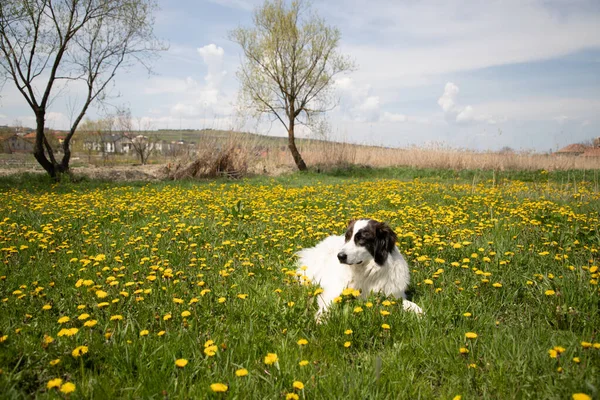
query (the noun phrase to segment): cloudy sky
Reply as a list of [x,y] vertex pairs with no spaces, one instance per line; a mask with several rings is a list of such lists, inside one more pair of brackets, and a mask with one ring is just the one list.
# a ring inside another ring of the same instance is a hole
[[[495,0],[477,1],[441,0],[437,1],[397,0],[313,0],[313,7],[331,24],[340,28],[342,35],[341,50],[355,61],[358,70],[335,81],[340,104],[328,117],[330,138],[360,143],[395,146],[443,144],[447,146],[480,149],[499,149],[504,146],[545,151],[600,136],[600,0]],[[134,116],[156,128],[195,128],[242,129],[273,135],[284,135],[280,125],[252,121],[235,112],[238,84],[236,73],[241,57],[238,46],[227,39],[228,32],[236,26],[250,26],[253,9],[260,0],[161,0],[155,28],[158,36],[170,44],[170,49],[154,62],[154,76],[135,68],[119,74],[111,91],[112,103],[129,105]],[[0,102],[0,124],[10,124],[17,119],[32,127],[34,118],[23,100],[10,82],[3,87]],[[47,125],[60,129],[69,126],[69,108],[81,97],[75,88],[54,100]],[[89,115],[94,119],[102,112],[94,108]]]

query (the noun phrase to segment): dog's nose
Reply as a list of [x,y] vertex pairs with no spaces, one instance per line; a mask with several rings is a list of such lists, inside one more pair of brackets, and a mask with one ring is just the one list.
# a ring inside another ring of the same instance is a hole
[[341,252],[337,254],[337,257],[340,262],[343,263],[347,261],[347,255],[348,254]]

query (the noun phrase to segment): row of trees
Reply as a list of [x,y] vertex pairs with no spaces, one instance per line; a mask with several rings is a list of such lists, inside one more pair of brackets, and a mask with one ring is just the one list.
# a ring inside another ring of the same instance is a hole
[[[33,153],[36,159],[52,178],[59,179],[61,174],[69,172],[72,138],[91,104],[104,102],[118,70],[139,64],[150,70],[148,61],[167,48],[156,37],[153,30],[156,5],[155,0],[3,0],[0,4],[0,85],[5,79],[12,82],[27,102],[36,118],[36,137]],[[253,26],[234,29],[229,37],[240,46],[245,57],[237,75],[241,83],[240,99],[246,110],[258,116],[265,114],[280,122],[287,130],[289,148],[298,168],[302,170],[308,169],[295,144],[295,130],[298,125],[314,126],[318,117],[336,105],[332,89],[335,76],[353,69],[352,61],[337,52],[340,38],[339,29],[328,25],[302,1],[293,1],[288,5],[282,0],[267,1],[254,12]],[[75,108],[73,121],[62,146],[62,160],[58,159],[45,134],[45,118],[54,96],[66,87],[77,83],[85,89],[85,98]]]

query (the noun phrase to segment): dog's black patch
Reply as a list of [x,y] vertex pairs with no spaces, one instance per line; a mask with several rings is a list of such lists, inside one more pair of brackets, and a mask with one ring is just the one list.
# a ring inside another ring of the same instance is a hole
[[[393,251],[397,237],[394,231],[385,223],[373,220],[369,220],[367,226],[357,232],[354,239],[356,245],[365,247],[373,257],[375,261],[379,265],[383,265],[386,261],[389,254]],[[349,226],[350,237],[351,237],[354,224],[352,220],[352,230]],[[350,240],[346,231],[346,241]]]
[[350,220],[345,234],[345,241],[348,242],[352,237],[354,227],[356,220]]

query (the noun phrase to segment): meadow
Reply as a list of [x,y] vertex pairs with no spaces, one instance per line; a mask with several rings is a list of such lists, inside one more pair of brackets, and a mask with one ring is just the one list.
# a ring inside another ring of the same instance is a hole
[[[132,183],[94,182],[51,184],[43,178],[4,178],[0,182],[0,398],[112,398],[419,399],[541,399],[598,399],[600,386],[600,231],[600,194],[596,175],[582,172],[455,172],[438,170],[390,169],[246,179],[237,181]],[[367,217],[389,222],[399,236],[397,243],[412,267],[411,299],[426,311],[422,318],[402,311],[401,300],[371,294],[365,301],[350,289],[340,296],[323,324],[314,322],[319,287],[299,284],[294,253],[332,234],[342,234],[349,219]]]

